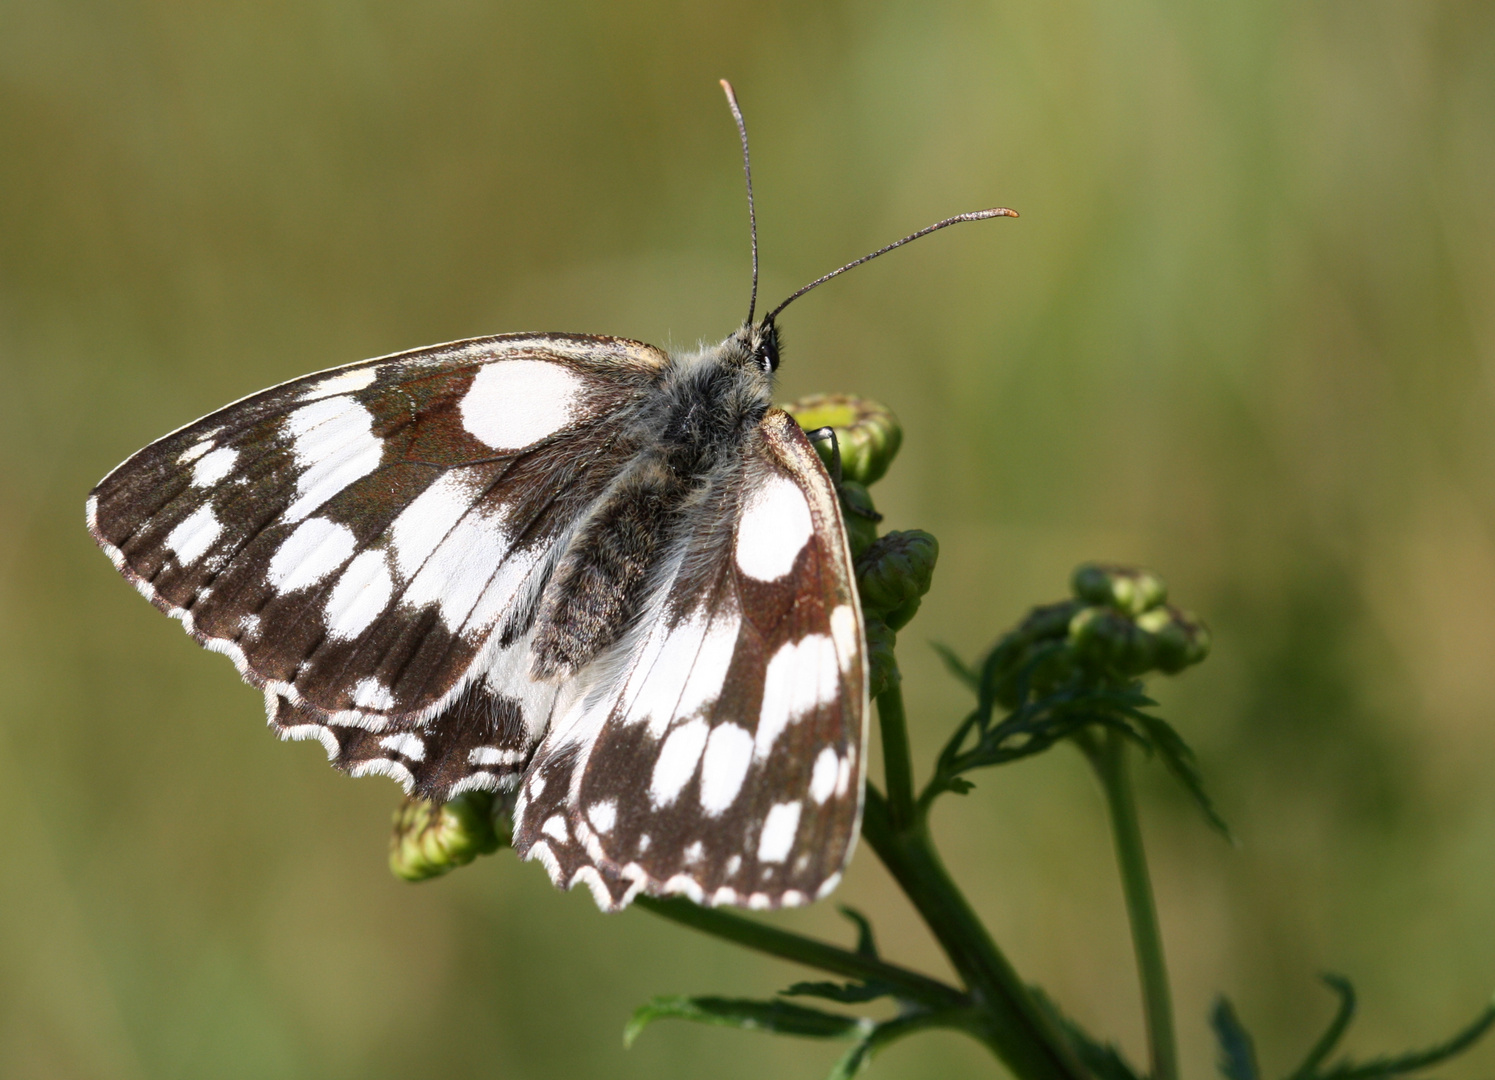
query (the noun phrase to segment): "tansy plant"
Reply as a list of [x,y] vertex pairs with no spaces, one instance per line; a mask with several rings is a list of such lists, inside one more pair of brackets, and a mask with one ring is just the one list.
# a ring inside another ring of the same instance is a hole
[[[848,949],[681,898],[637,897],[637,906],[704,933],[827,973],[840,981],[799,981],[768,1000],[665,995],[637,1009],[623,1036],[628,1044],[656,1019],[671,1018],[851,1043],[830,1074],[832,1079],[854,1076],[884,1045],[923,1029],[962,1030],[986,1046],[1019,1080],[1177,1080],[1179,1074],[1171,997],[1131,776],[1136,751],[1161,764],[1183,786],[1210,826],[1228,840],[1228,830],[1206,794],[1190,748],[1144,693],[1146,676],[1178,673],[1207,656],[1210,636],[1198,618],[1169,604],[1162,579],[1144,570],[1089,564],[1073,572],[1070,599],[1037,607],[973,664],[941,647],[946,666],[976,699],[973,709],[955,726],[922,787],[915,784],[895,645],[929,588],[939,548],[934,536],[919,530],[878,533],[870,486],[886,472],[902,441],[898,424],[888,409],[863,399],[821,395],[786,406],[805,429],[833,427],[839,438],[817,444],[839,483],[866,625],[872,694],[876,701],[884,759],[883,783],[868,780],[862,834],[933,934],[961,979],[956,986],[912,970],[880,955],[870,921],[849,906],[840,909],[855,927],[856,945]],[[930,809],[943,794],[970,792],[976,771],[1030,757],[1067,741],[1091,764],[1105,795],[1141,984],[1149,1057],[1145,1071],[1128,1062],[1114,1045],[1080,1028],[1049,996],[1019,976],[946,871],[929,828]],[[390,861],[395,874],[412,881],[436,876],[506,845],[512,827],[505,798],[472,791],[440,806],[408,799],[397,812]],[[1378,1080],[1421,1072],[1466,1050],[1495,1023],[1495,1002],[1450,1039],[1427,1049],[1358,1062],[1334,1054],[1354,1015],[1357,999],[1349,980],[1332,975],[1323,978],[1340,1002],[1331,1024],[1284,1080]],[[1219,999],[1209,1017],[1219,1044],[1219,1070],[1229,1080],[1260,1080],[1251,1037],[1227,1000]],[[875,1000],[894,1004],[892,1019],[867,1017],[862,1008]]]

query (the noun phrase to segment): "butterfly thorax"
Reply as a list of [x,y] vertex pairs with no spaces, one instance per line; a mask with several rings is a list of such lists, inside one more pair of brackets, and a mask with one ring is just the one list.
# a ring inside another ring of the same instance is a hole
[[771,347],[773,367],[778,361],[773,327],[751,326],[738,331],[719,345],[673,357],[661,371],[659,392],[650,396],[630,425],[630,438],[639,449],[628,468],[600,495],[576,530],[541,597],[533,650],[533,674],[551,680],[574,674],[625,635],[637,623],[658,580],[665,555],[684,530],[731,519],[747,448],[772,400],[772,368],[765,359]]

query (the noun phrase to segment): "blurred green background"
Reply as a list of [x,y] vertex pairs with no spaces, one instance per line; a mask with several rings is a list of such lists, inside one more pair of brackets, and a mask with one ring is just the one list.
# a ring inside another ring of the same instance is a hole
[[[819,1077],[841,1047],[663,1024],[625,1053],[618,1037],[631,1008],[655,992],[765,993],[801,975],[634,912],[608,918],[507,853],[421,887],[396,882],[383,866],[392,784],[335,775],[315,745],[280,746],[265,732],[259,697],[120,582],[81,526],[86,490],[145,442],[240,395],[304,372],[423,344],[512,329],[604,332],[678,347],[725,335],[745,311],[748,245],[736,138],[715,79],[735,80],[754,140],[766,300],[940,215],[1002,203],[1024,216],[944,233],[817,292],[787,313],[782,395],[844,389],[887,401],[905,420],[906,451],[878,494],[892,527],[927,527],[943,542],[935,588],[902,643],[916,749],[925,764],[966,703],[924,642],[940,638],[972,656],[1087,557],[1150,564],[1215,628],[1216,656],[1160,693],[1244,844],[1229,850],[1152,768],[1142,791],[1189,1076],[1212,1073],[1205,1013],[1216,992],[1234,997],[1271,1073],[1293,1064],[1330,1010],[1318,970],[1355,978],[1365,1007],[1349,1046],[1362,1055],[1431,1042],[1477,1011],[1495,982],[1495,4],[1428,0],[752,2],[0,2],[0,1075],[10,1078],[307,1077]],[[953,868],[1021,970],[1141,1060],[1140,1014],[1101,804],[1075,753],[1067,750],[987,776],[935,822]],[[889,953],[943,974],[939,957],[865,850],[837,896],[873,915]],[[957,1035],[900,1043],[873,1066],[879,1078],[980,1075],[993,1066]],[[850,940],[825,904],[777,921]],[[1444,1071],[1453,1079],[1490,1074],[1495,1043]]]

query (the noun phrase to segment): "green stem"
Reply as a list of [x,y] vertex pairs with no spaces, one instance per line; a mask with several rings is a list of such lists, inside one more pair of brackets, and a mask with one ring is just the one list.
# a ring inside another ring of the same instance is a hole
[[901,829],[894,826],[890,802],[869,782],[862,833],[928,925],[952,963],[972,991],[985,1018],[984,1040],[1020,1080],[1082,1080],[1088,1075],[1062,1033],[1038,1004],[994,942],[939,860],[922,816]]
[[888,687],[876,697],[884,760],[884,771],[887,787],[887,801],[891,821],[895,829],[906,829],[916,820],[911,755],[899,674],[895,668],[890,675]]
[[1150,1080],[1178,1080],[1178,1064],[1170,990],[1157,914],[1130,775],[1127,735],[1110,729],[1098,738],[1086,732],[1076,739],[1094,767],[1105,793],[1140,978],[1150,1057]]
[[939,981],[906,969],[719,909],[703,907],[683,898],[657,898],[640,895],[634,899],[635,905],[658,915],[722,939],[771,955],[861,981],[881,981],[895,987],[899,996],[935,1010],[968,1009],[971,1000],[964,993]]

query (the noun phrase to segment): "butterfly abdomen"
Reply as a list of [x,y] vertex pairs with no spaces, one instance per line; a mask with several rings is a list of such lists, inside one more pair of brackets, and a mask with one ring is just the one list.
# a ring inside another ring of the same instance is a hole
[[655,566],[678,530],[679,512],[695,486],[692,478],[678,475],[653,455],[638,461],[629,472],[602,500],[572,541],[543,595],[533,653],[533,675],[547,680],[574,673],[623,637],[645,602]]

